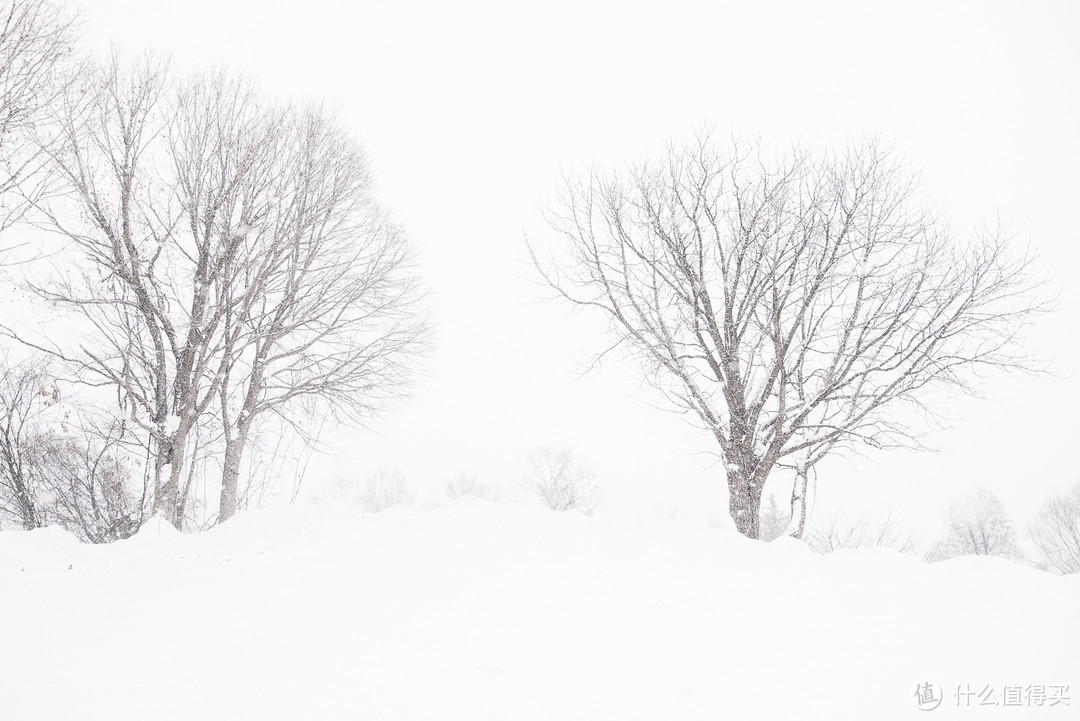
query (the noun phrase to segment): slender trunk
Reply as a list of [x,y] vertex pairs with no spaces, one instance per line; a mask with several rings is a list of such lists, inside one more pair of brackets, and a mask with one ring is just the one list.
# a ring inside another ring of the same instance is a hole
[[226,444],[219,509],[219,523],[226,521],[236,513],[238,504],[238,481],[241,463],[250,430],[257,413],[258,400],[262,390],[262,381],[266,365],[266,359],[272,345],[272,334],[261,339],[257,346],[243,403],[235,423],[236,435],[230,436],[230,420],[228,416],[227,389],[228,373],[226,372],[221,388],[222,419]]
[[[177,515],[181,523],[185,517],[187,507],[187,503],[190,497],[190,492],[193,486],[195,474],[197,470],[197,464],[193,462],[190,466],[186,466],[187,470],[187,478],[179,497],[177,507]],[[198,458],[199,448],[199,441],[197,433],[192,451],[192,459]]]
[[17,479],[16,487],[22,518],[22,522],[24,530],[31,530],[39,527],[41,523],[37,515],[35,505],[25,482],[23,479]]
[[242,458],[251,425],[250,416],[244,416],[238,425],[236,435],[227,439],[226,443],[222,476],[219,512],[219,523],[226,521],[236,513],[238,506],[238,481]]
[[21,519],[24,530],[32,530],[42,525],[37,513],[33,498],[25,478],[21,474],[14,477],[14,479],[17,502],[20,508]]
[[791,499],[791,519],[787,531],[787,535],[800,540],[804,535],[807,511],[808,470],[803,468],[798,473],[793,487]]

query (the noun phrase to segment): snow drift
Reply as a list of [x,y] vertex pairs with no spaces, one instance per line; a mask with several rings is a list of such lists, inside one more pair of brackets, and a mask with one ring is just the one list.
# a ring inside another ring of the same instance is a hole
[[[59,529],[0,533],[0,717],[6,721],[165,719],[674,719],[902,719],[907,718],[1080,719],[1080,617],[1080,576],[1058,577],[997,559],[967,558],[931,565],[886,550],[841,552],[815,557],[799,541],[753,542],[729,530],[575,515],[464,499],[433,511],[393,509],[373,515],[329,503],[245,514],[203,535],[182,535],[164,525],[150,523],[131,539],[106,546],[83,546]],[[937,708],[919,695],[931,683]]]

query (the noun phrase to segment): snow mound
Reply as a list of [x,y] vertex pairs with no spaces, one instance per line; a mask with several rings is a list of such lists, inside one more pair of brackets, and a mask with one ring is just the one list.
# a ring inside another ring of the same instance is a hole
[[[21,530],[0,532],[0,569],[22,572],[28,570],[39,570],[43,571],[65,569],[81,557],[84,548],[77,538],[58,525],[26,531]],[[0,589],[0,597],[4,593]]]
[[163,540],[167,542],[176,539],[182,535],[180,531],[162,515],[158,514],[148,520],[139,528],[138,532],[130,538],[140,543],[157,543]]
[[[462,499],[434,511],[393,509],[373,515],[326,501],[283,510],[244,514],[203,535],[182,535],[158,525],[111,546],[81,547],[55,533],[0,534],[0,708],[5,719],[279,719],[718,719],[925,719],[915,692],[930,682],[942,698],[932,718],[1075,720],[1080,699],[1038,707],[1004,707],[1006,686],[1080,687],[1074,653],[1080,642],[1080,578],[1055,576],[1005,562],[965,559],[930,565],[890,552],[869,549],[816,556],[795,540],[757,543],[725,529],[582,515]],[[997,694],[998,706],[975,708],[984,685]],[[81,553],[73,571],[56,571]]]

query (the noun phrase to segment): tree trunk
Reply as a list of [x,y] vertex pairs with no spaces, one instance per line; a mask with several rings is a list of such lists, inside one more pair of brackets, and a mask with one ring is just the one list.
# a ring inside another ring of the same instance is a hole
[[3,454],[6,467],[6,474],[9,478],[19,511],[22,525],[25,530],[32,530],[40,525],[31,493],[24,474],[22,464],[14,461],[12,456],[13,452],[5,448]]
[[791,519],[787,531],[787,535],[800,540],[804,535],[807,511],[808,470],[804,468],[798,472],[793,488],[791,499]]
[[243,421],[239,422],[236,436],[227,439],[225,451],[222,478],[218,523],[226,521],[236,513],[238,504],[238,481],[241,462],[251,424],[247,419],[251,416],[245,416]]
[[[155,493],[154,514],[162,516],[180,531],[182,521],[178,513],[180,498],[179,487],[184,464],[186,449],[186,438],[191,426],[191,420],[181,420],[176,430],[165,444],[160,447],[155,463],[155,470],[157,486]],[[170,466],[166,476],[165,466]]]
[[749,538],[758,539],[760,532],[760,506],[764,483],[760,479],[749,477],[744,470],[729,466],[728,471],[729,501],[729,511],[738,531]]
[[173,438],[169,437],[166,441],[158,442],[158,447],[154,462],[154,494],[153,515],[161,515],[171,523],[175,525],[175,515],[177,499],[177,487],[170,487],[167,471],[167,467],[171,460],[171,453]]

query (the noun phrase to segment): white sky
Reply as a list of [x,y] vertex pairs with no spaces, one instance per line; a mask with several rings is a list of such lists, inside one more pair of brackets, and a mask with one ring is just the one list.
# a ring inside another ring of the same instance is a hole
[[1001,218],[1042,249],[1062,309],[1037,329],[1032,341],[1056,356],[1057,379],[988,378],[983,402],[956,402],[954,430],[932,437],[942,454],[895,453],[821,467],[818,509],[873,510],[889,503],[915,523],[936,523],[947,502],[971,485],[984,484],[1008,502],[1021,526],[1047,493],[1080,477],[1075,457],[1080,403],[1080,297],[1075,286],[1080,226],[1073,220],[1080,184],[1080,4],[1073,2],[770,2],[549,2],[520,6],[507,2],[267,2],[188,0],[182,3],[94,0],[83,3],[89,40],[99,49],[114,41],[129,49],[156,48],[185,66],[221,62],[254,75],[268,91],[287,97],[322,98],[339,108],[367,148],[377,171],[379,196],[405,222],[420,251],[436,309],[439,347],[411,401],[384,419],[376,433],[355,433],[336,460],[321,464],[360,475],[381,465],[400,466],[417,489],[436,488],[458,472],[475,472],[486,483],[514,482],[527,451],[537,445],[570,446],[592,465],[613,506],[678,507],[693,517],[726,515],[722,471],[697,451],[713,451],[710,439],[673,415],[656,411],[633,366],[606,363],[601,375],[579,378],[580,362],[605,343],[596,320],[536,299],[543,294],[528,282],[522,237],[545,238],[539,211],[565,171],[587,162],[614,164],[635,160],[709,122],[725,133],[761,134],[770,143],[836,144],[873,132],[890,141],[922,174],[923,188],[962,230]]

